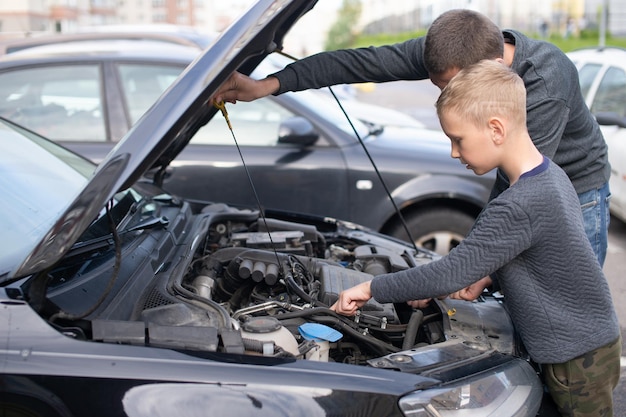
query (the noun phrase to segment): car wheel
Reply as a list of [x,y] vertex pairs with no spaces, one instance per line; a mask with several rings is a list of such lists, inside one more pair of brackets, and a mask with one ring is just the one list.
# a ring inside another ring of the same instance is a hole
[[[460,243],[470,230],[475,220],[472,216],[458,210],[447,208],[431,208],[417,211],[405,217],[408,228],[416,244],[439,254],[444,255]],[[400,239],[407,240],[407,234],[403,226],[399,223],[392,229],[389,234]]]

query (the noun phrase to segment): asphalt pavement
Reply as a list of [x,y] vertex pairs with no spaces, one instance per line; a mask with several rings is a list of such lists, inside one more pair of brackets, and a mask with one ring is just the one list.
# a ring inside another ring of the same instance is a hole
[[[439,93],[438,88],[428,81],[407,82],[401,81],[390,83],[364,85],[357,89],[357,98],[363,101],[402,111],[416,118],[424,123],[426,127],[439,128],[434,105]],[[626,417],[626,223],[612,217],[609,229],[609,238],[608,249],[604,269],[611,291],[620,324],[623,342],[621,367],[622,371],[620,382],[614,393],[614,417]],[[567,242],[563,242],[563,250],[567,251]]]

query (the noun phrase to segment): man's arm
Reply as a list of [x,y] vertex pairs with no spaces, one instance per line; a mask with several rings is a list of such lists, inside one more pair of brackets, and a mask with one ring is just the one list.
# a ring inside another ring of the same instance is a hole
[[542,154],[553,160],[558,147],[562,138],[568,121],[570,117],[569,108],[563,100],[557,99],[547,99],[540,102],[527,109],[527,123],[528,131],[535,145]]
[[320,88],[340,84],[348,84],[368,82],[383,82],[401,80],[419,80],[428,78],[428,73],[423,64],[423,52],[424,38],[416,38],[398,44],[375,47],[339,50],[319,53],[294,62],[283,69],[261,80],[254,80],[240,73],[236,72],[226,81],[214,96],[214,102],[222,101],[234,103],[238,101],[251,101],[272,94],[281,94],[287,91],[297,91]]
[[340,84],[349,84],[369,82],[383,82],[403,80],[418,80],[427,79],[429,75],[423,63],[423,57],[424,37],[412,39],[401,43],[386,46],[338,50],[318,53],[294,62],[272,76],[278,77],[280,84],[279,94],[289,91],[297,91],[320,88]]

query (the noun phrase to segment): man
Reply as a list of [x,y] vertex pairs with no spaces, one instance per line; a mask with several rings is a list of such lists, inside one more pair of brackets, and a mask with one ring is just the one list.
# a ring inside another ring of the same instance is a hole
[[[235,72],[214,97],[214,101],[251,101],[264,96],[346,83],[379,82],[429,79],[442,90],[460,69],[484,59],[496,60],[514,70],[523,80],[527,93],[527,128],[537,148],[561,167],[569,177],[578,195],[587,235],[601,266],[605,261],[610,216],[608,202],[610,194],[608,183],[610,172],[606,144],[597,123],[584,102],[580,90],[577,70],[567,56],[555,46],[544,41],[532,40],[516,30],[501,30],[484,15],[467,9],[447,11],[435,20],[425,36],[394,45],[324,52],[306,58],[292,64],[262,80],[254,80]],[[507,187],[508,180],[500,170],[490,198],[495,197]]]

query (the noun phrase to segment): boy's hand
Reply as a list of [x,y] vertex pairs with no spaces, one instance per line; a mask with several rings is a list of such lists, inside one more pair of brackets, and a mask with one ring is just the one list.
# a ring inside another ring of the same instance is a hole
[[278,91],[280,84],[277,78],[273,77],[268,77],[262,80],[255,80],[245,75],[235,71],[223,84],[212,98],[211,103],[229,102],[234,104],[238,101],[250,102],[259,98],[264,97]]
[[[428,298],[427,299],[413,300],[407,301],[408,305],[414,308],[421,309],[427,307],[432,299],[433,298]],[[442,300],[448,297],[448,295],[445,295],[437,297],[437,299]]]
[[[482,293],[484,289],[492,285],[492,280],[490,276],[487,276],[483,278],[467,287],[449,295],[450,298],[460,300],[472,301],[478,298]],[[432,298],[425,299],[407,301],[408,305],[414,308],[421,309],[427,307]],[[446,298],[449,296],[437,297],[441,300]]]
[[420,309],[427,307],[432,299],[433,298],[426,298],[428,299],[414,300],[407,301],[407,304],[413,308]]
[[348,316],[354,316],[359,308],[363,306],[368,300],[372,298],[371,291],[371,280],[342,291],[339,295],[338,301],[329,308],[340,314]]
[[452,294],[450,294],[450,298],[460,300],[472,301],[478,298],[482,293],[484,289],[492,285],[492,281],[491,277],[487,276],[465,288],[458,291]]

